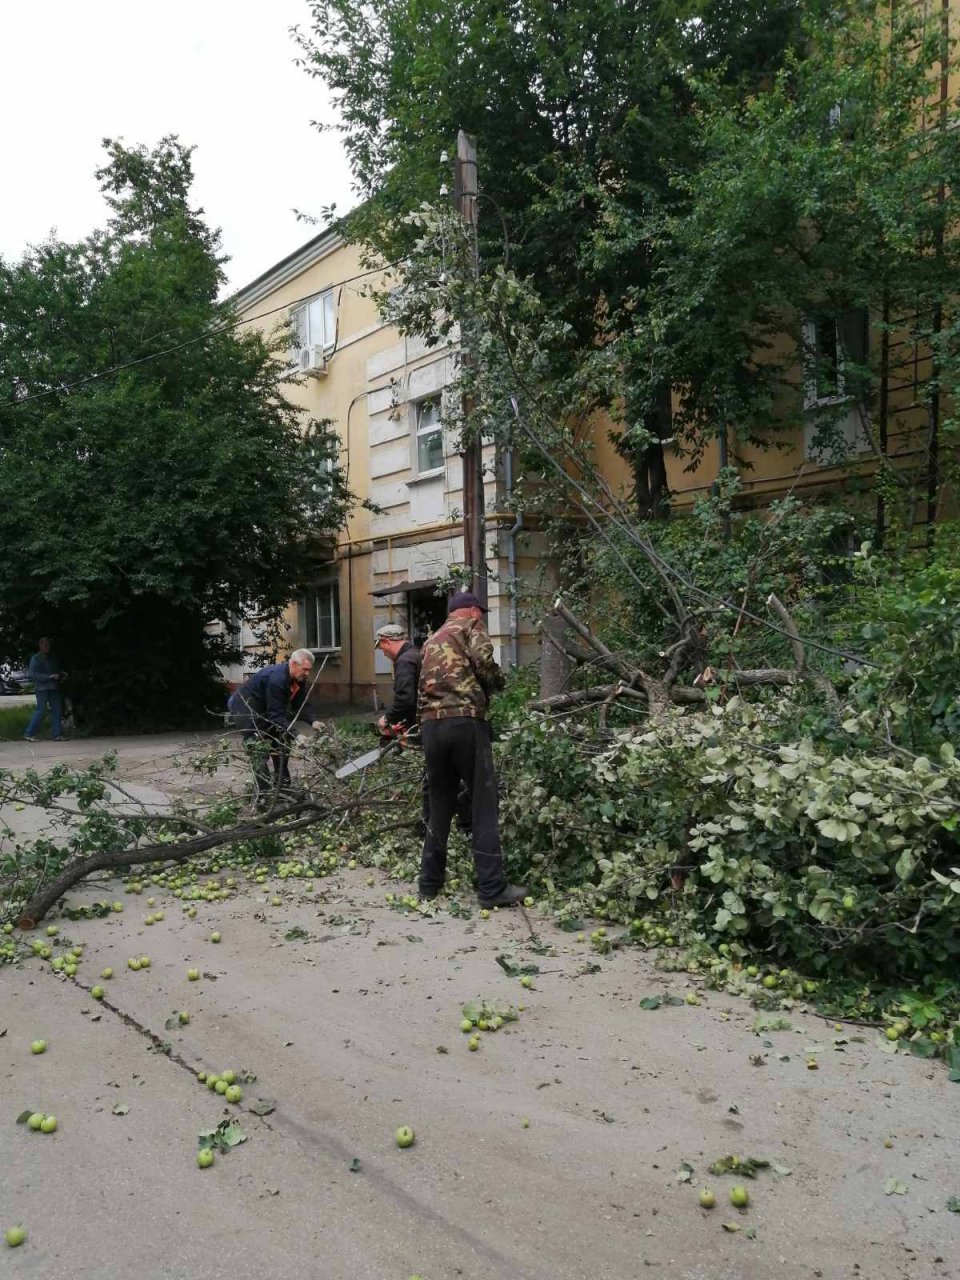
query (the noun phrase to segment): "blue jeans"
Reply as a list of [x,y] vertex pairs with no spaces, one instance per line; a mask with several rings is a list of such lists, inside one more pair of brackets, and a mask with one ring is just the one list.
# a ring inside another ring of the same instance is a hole
[[50,690],[37,690],[35,695],[37,704],[25,731],[25,737],[33,737],[43,721],[46,713],[49,708],[51,719],[51,737],[58,740],[61,735],[61,709],[62,705],[61,692],[57,689]]

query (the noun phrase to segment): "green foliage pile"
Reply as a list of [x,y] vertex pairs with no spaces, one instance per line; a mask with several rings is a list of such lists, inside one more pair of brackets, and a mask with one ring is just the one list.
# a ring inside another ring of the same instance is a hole
[[340,525],[347,498],[338,473],[326,470],[336,444],[318,423],[302,443],[304,424],[277,383],[279,344],[270,346],[255,329],[229,327],[236,314],[217,300],[224,281],[218,234],[190,204],[191,150],[168,137],[152,150],[107,142],[108,162],[97,175],[112,212],[106,228],[73,245],[51,238],[14,263],[0,263],[0,582],[0,653],[32,654],[40,634],[51,635],[79,718],[89,730],[160,729],[194,722],[207,711],[223,709],[215,662],[227,656],[225,639],[205,634],[206,625],[246,610],[268,629],[309,575],[305,534]]
[[[844,752],[825,751],[808,738],[784,743],[784,722],[793,723],[793,709],[780,703],[757,707],[735,699],[704,714],[678,713],[661,725],[620,733],[612,744],[549,723],[524,728],[504,740],[500,766],[507,781],[502,820],[514,876],[530,876],[537,889],[574,915],[596,913],[624,922],[647,917],[660,918],[679,939],[734,944],[738,955],[757,954],[826,977],[920,984],[939,977],[955,977],[960,963],[960,764],[947,744],[933,760],[857,748],[865,726],[853,716],[844,721],[850,747]],[[674,873],[684,880],[682,890],[671,887]]]

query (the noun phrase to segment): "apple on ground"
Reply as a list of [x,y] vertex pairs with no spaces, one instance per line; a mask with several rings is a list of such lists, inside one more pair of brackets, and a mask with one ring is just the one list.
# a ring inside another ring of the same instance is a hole
[[415,1135],[413,1130],[408,1126],[401,1126],[396,1131],[395,1137],[398,1148],[404,1149],[412,1146],[415,1140]]

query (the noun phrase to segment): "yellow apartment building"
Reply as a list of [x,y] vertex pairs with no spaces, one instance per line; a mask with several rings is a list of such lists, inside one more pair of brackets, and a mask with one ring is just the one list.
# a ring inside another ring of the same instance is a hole
[[[362,501],[344,527],[316,540],[315,570],[287,614],[287,645],[310,647],[317,655],[322,698],[374,709],[390,689],[391,667],[374,648],[375,631],[386,622],[401,622],[418,642],[443,619],[451,568],[465,564],[463,462],[443,421],[446,398],[457,395],[457,345],[431,347],[383,322],[370,289],[397,283],[365,269],[359,249],[328,229],[241,289],[233,300],[239,315],[270,333],[280,319],[290,319],[295,334],[285,392],[308,418],[329,419],[340,440],[340,465],[352,492]],[[712,442],[694,467],[667,440],[663,446],[673,507],[681,514],[714,485],[722,465],[736,468],[741,478],[740,508],[761,507],[788,491],[810,501],[868,479],[878,466],[877,429],[881,426],[886,456],[900,467],[921,466],[934,413],[946,413],[930,397],[931,353],[911,337],[911,316],[883,317],[849,313],[833,321],[811,316],[804,325],[803,344],[829,372],[822,386],[799,359],[795,375],[806,415],[777,450],[741,446],[733,439]],[[510,458],[496,458],[491,444],[484,453],[489,629],[501,664],[506,667],[536,658],[539,638],[511,601],[510,582],[534,579],[545,571],[543,539],[509,514]],[[855,347],[860,360],[869,354],[880,374],[881,424],[869,420],[843,396],[844,354]],[[611,489],[626,498],[633,482],[628,466],[608,441],[609,421],[601,416],[592,425],[595,462]],[[817,445],[813,420],[826,409],[837,410],[841,451],[828,455]],[[933,21],[955,25],[960,0],[916,0]],[[942,77],[939,101],[929,104],[934,118],[952,103],[960,85],[953,68]],[[244,626],[241,644],[249,651],[257,647],[253,633]],[[230,682],[243,678],[242,666],[224,672]],[[937,506],[953,501],[944,486],[937,494]]]
[[[390,689],[393,669],[374,648],[375,631],[387,622],[400,622],[420,641],[445,617],[446,589],[451,567],[463,565],[463,463],[442,420],[445,398],[458,393],[456,346],[428,348],[420,339],[405,337],[382,320],[369,289],[389,282],[364,270],[360,250],[327,230],[244,287],[233,299],[239,315],[271,332],[279,319],[291,319],[295,334],[287,393],[308,418],[329,419],[340,440],[340,463],[351,491],[371,507],[358,506],[344,527],[317,541],[315,572],[286,617],[288,647],[307,646],[317,654],[321,698],[373,709]],[[519,545],[513,517],[498,510],[509,475],[496,467],[493,446],[484,455],[489,581],[489,629],[501,663],[508,666],[536,656],[536,639],[511,602],[507,584],[517,571],[530,570],[535,548]],[[248,652],[257,646],[253,631],[244,626],[241,643]],[[231,683],[243,678],[239,665],[224,672]]]

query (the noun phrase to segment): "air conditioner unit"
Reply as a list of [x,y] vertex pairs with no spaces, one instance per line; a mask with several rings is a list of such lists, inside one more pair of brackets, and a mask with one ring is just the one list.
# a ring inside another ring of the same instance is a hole
[[328,360],[321,346],[307,346],[299,349],[299,367],[301,372],[316,377],[325,377],[328,372]]

